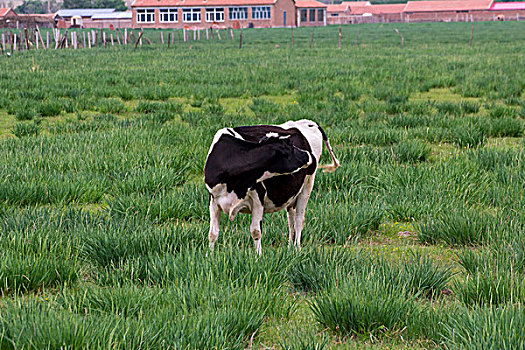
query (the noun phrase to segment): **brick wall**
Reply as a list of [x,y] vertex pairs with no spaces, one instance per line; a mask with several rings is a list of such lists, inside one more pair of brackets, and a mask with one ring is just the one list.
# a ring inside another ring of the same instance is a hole
[[104,20],[93,20],[91,23],[91,27],[89,28],[110,28],[111,24],[115,29],[120,28],[131,28],[132,26],[132,21],[128,19],[106,19]]
[[[272,16],[272,27],[296,26],[296,20],[295,5],[293,0],[277,0],[273,9]],[[284,21],[285,11],[286,13],[286,25]]]
[[248,19],[244,20],[229,20],[229,7],[224,7],[224,22],[206,22],[206,12],[205,7],[200,7],[201,18],[201,22],[183,22],[183,8],[177,8],[178,18],[178,22],[160,22],[160,17],[159,8],[155,8],[155,21],[151,23],[137,22],[137,8],[132,8],[132,28],[182,28],[186,27],[197,28],[208,28],[213,27],[232,28],[236,28],[240,27],[245,28],[251,26],[260,28],[275,27],[282,27],[284,23],[284,11],[286,11],[286,26],[295,26],[294,10],[295,8],[293,0],[278,0],[274,6],[270,5],[270,19],[252,19],[252,7],[248,5]]
[[[298,26],[324,26],[325,20],[325,16],[327,21],[329,20],[326,16],[326,8],[297,8],[296,19]],[[303,14],[302,16],[302,11],[306,11],[306,21]],[[319,18],[321,12],[322,18]]]
[[456,12],[451,11],[449,12],[432,12],[410,13],[405,13],[406,21],[411,22],[470,22],[471,20],[476,21],[489,21],[498,20],[498,14],[505,20],[515,20],[518,18],[521,20],[525,20],[525,10],[511,10],[497,11],[486,10],[482,11]]

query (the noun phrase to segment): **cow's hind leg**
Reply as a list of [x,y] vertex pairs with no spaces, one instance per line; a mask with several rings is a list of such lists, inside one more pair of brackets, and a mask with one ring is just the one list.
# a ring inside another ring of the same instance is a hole
[[254,241],[256,251],[260,256],[262,252],[261,242],[262,236],[262,228],[261,226],[263,217],[264,209],[262,205],[254,203],[252,210],[252,219],[250,229],[252,237]]
[[221,209],[212,197],[210,195],[210,202],[209,206],[210,212],[210,219],[209,242],[209,248],[213,251],[215,243],[218,237],[220,229],[220,217]]
[[287,209],[287,215],[289,231],[289,238],[288,247],[291,248],[294,243],[295,237],[295,223],[296,209],[291,206],[290,205]]
[[310,197],[314,182],[315,173],[307,178],[303,187],[303,188],[298,196],[296,203],[295,228],[295,239],[294,244],[297,249],[300,249],[301,245],[301,238],[302,230],[304,226],[306,206]]

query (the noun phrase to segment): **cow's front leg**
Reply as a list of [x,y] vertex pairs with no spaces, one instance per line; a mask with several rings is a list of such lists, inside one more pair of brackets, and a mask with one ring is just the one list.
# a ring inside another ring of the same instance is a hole
[[209,246],[211,251],[213,251],[215,243],[218,237],[220,229],[220,216],[221,210],[220,208],[211,195],[210,200],[209,206],[210,212],[210,219],[209,242]]
[[250,229],[252,237],[254,241],[256,251],[260,256],[262,252],[261,242],[262,236],[262,227],[261,227],[264,210],[263,206],[259,204],[254,204],[252,210],[252,219]]
[[289,238],[288,247],[291,248],[294,243],[295,237],[295,222],[296,210],[291,206],[290,205],[287,209],[287,215],[289,231]]
[[295,239],[294,244],[297,249],[301,249],[301,238],[302,230],[304,226],[305,216],[305,211],[313,188],[315,173],[307,178],[303,187],[303,188],[297,198],[295,212]]

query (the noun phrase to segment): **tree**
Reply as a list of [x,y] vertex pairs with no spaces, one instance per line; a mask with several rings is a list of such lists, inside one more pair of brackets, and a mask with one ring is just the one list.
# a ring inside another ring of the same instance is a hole
[[123,0],[64,0],[63,4],[63,8],[66,9],[90,8],[114,8],[119,11],[123,11],[128,10]]
[[44,14],[45,12],[44,8],[44,4],[42,1],[34,0],[27,0],[17,7],[16,6],[15,12],[21,14]]
[[127,10],[127,8],[123,0],[94,0],[94,8],[114,8],[118,11],[123,11]]
[[64,0],[62,8],[67,9],[90,8],[94,7],[93,6],[91,0]]

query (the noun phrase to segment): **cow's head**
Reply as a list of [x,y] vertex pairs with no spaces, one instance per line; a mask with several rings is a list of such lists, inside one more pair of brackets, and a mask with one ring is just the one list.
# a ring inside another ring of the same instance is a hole
[[292,141],[287,138],[271,138],[264,142],[264,146],[261,147],[261,151],[268,152],[267,154],[265,167],[269,172],[277,174],[287,174],[292,173],[309,166],[312,162],[313,158],[310,152],[300,149],[293,145]]

